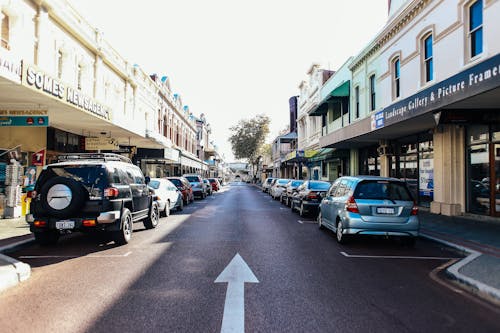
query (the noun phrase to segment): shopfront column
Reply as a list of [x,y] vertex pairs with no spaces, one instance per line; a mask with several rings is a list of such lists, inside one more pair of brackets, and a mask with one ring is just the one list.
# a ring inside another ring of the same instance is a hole
[[465,210],[465,159],[464,130],[463,126],[451,124],[440,125],[435,132],[433,137],[434,147],[434,201],[431,202],[431,212],[433,213],[451,216],[461,215]]

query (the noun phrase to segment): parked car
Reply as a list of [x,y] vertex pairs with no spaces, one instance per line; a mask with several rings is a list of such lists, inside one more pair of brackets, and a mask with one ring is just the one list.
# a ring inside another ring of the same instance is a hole
[[419,232],[418,209],[406,183],[398,179],[373,176],[358,176],[356,177],[341,177],[335,181],[322,201],[320,207],[320,212],[318,216],[318,224],[320,228],[325,227],[334,231],[338,242],[343,244],[349,236],[364,235],[402,236],[406,243],[413,245]]
[[276,200],[279,199],[280,199],[282,193],[285,189],[285,187],[290,180],[291,179],[287,179],[279,178],[281,179],[277,179],[272,186],[269,191],[272,198]]
[[182,211],[184,206],[183,201],[183,197],[181,192],[172,182],[165,178],[152,178],[148,185],[152,190],[157,199],[160,215],[161,216],[169,216],[172,209],[177,209],[178,211]]
[[182,177],[167,177],[167,179],[173,183],[181,192],[183,197],[183,201],[184,205],[188,205],[190,203],[194,201],[194,196],[192,188],[189,182],[186,178]]
[[266,178],[262,185],[262,191],[266,193],[267,192],[269,192],[270,187],[273,180],[277,178],[269,177],[267,178]]
[[159,212],[158,205],[148,187],[149,177],[144,177],[143,172],[127,158],[117,154],[101,153],[81,153],[61,155],[58,162],[46,166],[42,171],[31,194],[30,214],[25,217],[37,242],[44,245],[55,244],[62,233],[78,231],[96,230],[110,232],[116,244],[125,244],[130,241],[133,229],[133,222],[142,221],[147,229],[155,228],[159,221]]
[[221,186],[221,185],[218,179],[216,178],[208,178],[208,182],[209,181],[213,191],[219,191]]
[[304,216],[308,213],[317,211],[323,195],[330,189],[331,183],[325,181],[307,180],[297,188],[297,192],[292,196],[291,209],[293,212],[297,208],[300,216]]
[[193,191],[193,195],[202,199],[204,199],[207,195],[207,187],[203,180],[201,176],[196,174],[186,174],[182,176],[187,179],[191,185]]
[[282,194],[281,197],[280,201],[284,203],[285,205],[290,206],[291,204],[291,200],[294,193],[296,193],[298,186],[299,186],[304,183],[304,180],[292,180],[286,185],[285,189]]
[[203,181],[206,186],[205,189],[206,187],[206,194],[208,195],[212,195],[213,193],[213,189],[211,184],[209,180],[207,179],[203,179]]

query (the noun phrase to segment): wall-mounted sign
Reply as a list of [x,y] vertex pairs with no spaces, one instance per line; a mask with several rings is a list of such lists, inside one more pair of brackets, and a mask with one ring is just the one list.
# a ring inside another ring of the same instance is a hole
[[[465,99],[490,90],[500,86],[500,54],[486,60],[424,90],[412,96],[397,102],[372,116],[372,130],[400,122],[431,111],[437,110],[444,106],[461,101]],[[373,121],[375,119],[375,129]]]
[[95,138],[85,138],[85,150],[118,150],[120,147],[116,139],[112,138],[102,137],[99,137]]
[[49,122],[48,116],[41,116],[43,115],[35,116],[0,116],[0,126],[17,126],[40,127],[47,127]]
[[0,48],[0,76],[1,76],[17,83],[21,83],[22,64],[21,59],[17,59],[13,57],[9,54],[2,48]]
[[93,115],[106,120],[110,120],[110,114],[108,108],[78,90],[71,87],[67,86],[61,81],[52,77],[30,64],[26,64],[23,68],[23,72],[22,83],[27,86],[33,89],[44,93],[66,104],[77,107]]

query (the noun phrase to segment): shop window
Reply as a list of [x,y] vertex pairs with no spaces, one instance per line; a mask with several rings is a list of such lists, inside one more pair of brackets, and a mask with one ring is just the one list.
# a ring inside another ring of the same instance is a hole
[[376,103],[375,86],[375,75],[371,75],[369,78],[370,96],[370,110],[373,111],[375,110],[376,106],[375,101]]
[[396,99],[400,97],[400,61],[399,57],[393,60],[392,65],[392,77],[393,81],[392,83],[393,99]]
[[324,178],[328,177],[328,163],[327,163],[324,161],[321,162],[322,178]]
[[10,30],[9,16],[2,12],[1,11],[0,16],[4,16],[1,20],[1,47],[6,49],[10,49],[9,41],[10,37]]
[[426,83],[433,80],[433,38],[432,34],[427,36],[423,39],[423,65],[422,67],[424,72],[423,74],[424,82]]
[[82,89],[82,67],[79,63],[77,66],[77,89],[80,90]]
[[482,53],[483,49],[483,1],[479,0],[474,2],[469,8],[468,13],[469,22],[468,31],[468,42],[470,54],[470,58],[473,58]]

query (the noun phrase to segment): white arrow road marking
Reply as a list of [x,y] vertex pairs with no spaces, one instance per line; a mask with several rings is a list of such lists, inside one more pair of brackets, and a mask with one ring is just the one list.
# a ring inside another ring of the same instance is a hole
[[244,284],[247,283],[260,283],[259,282],[247,264],[238,253],[237,253],[231,261],[220,274],[214,282],[217,283],[228,283],[225,302],[221,331],[222,333],[233,332],[244,333],[244,320],[245,316],[244,307]]
[[352,255],[342,251],[341,254],[346,257],[357,258],[369,258],[390,259],[411,259],[432,260],[443,260],[460,259],[458,258],[438,257],[418,256],[385,256],[365,255]]
[[80,258],[78,257],[85,258],[105,258],[124,257],[128,257],[132,252],[130,251],[126,253],[121,255],[88,255],[84,256],[74,255],[63,256],[59,255],[38,255],[40,256],[32,255],[20,256],[19,258],[27,259],[31,259],[56,258]]

